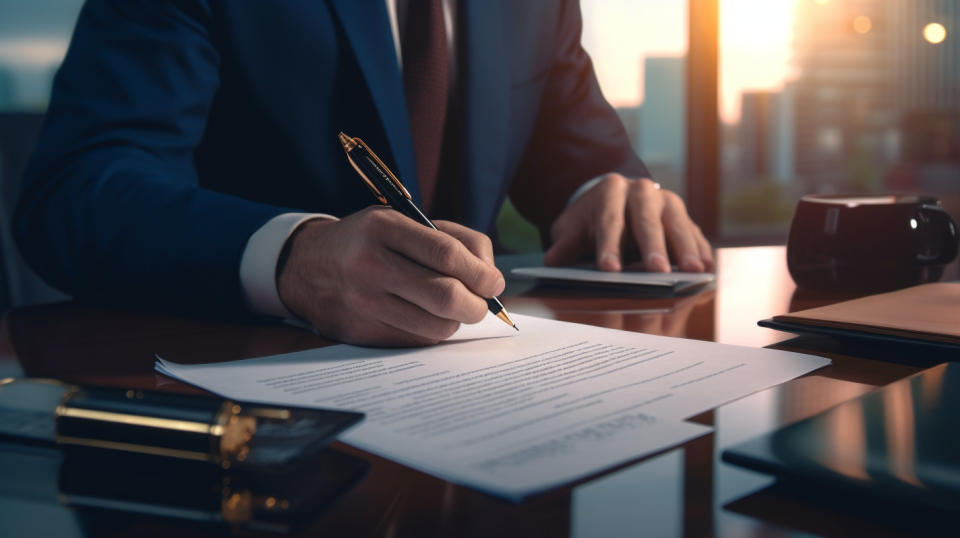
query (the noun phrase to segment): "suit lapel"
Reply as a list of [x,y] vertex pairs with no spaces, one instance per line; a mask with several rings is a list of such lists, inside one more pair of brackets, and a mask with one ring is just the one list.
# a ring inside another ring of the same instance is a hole
[[[358,62],[382,123],[395,160],[396,172],[413,196],[419,200],[419,189],[402,79],[396,58],[396,52],[388,16],[383,0],[330,0]],[[348,133],[363,138],[363,133]]]
[[468,200],[464,207],[463,223],[485,232],[491,217],[498,208],[494,207],[507,185],[503,176],[506,145],[509,140],[507,109],[509,103],[507,70],[509,63],[504,44],[501,4],[498,0],[461,0],[458,5],[462,22],[460,26],[464,34],[457,39],[464,50],[460,55],[465,65],[459,67],[465,87],[464,98],[466,124],[464,133],[465,169],[464,185]]

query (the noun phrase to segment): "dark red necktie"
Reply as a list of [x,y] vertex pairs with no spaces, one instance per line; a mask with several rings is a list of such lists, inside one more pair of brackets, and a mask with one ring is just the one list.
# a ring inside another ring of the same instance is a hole
[[406,4],[405,19],[401,43],[404,87],[422,200],[425,210],[429,212],[436,190],[448,103],[450,78],[450,63],[443,13],[443,0],[409,0]]

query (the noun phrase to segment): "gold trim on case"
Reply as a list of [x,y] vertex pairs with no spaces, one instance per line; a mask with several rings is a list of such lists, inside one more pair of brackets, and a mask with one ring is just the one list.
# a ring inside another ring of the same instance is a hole
[[70,400],[77,391],[75,387],[64,395],[62,402],[56,407],[55,416],[58,423],[63,417],[112,423],[199,434],[209,436],[209,453],[140,444],[129,442],[56,435],[57,443],[111,449],[192,460],[209,461],[229,465],[230,461],[244,461],[250,452],[249,441],[256,432],[257,420],[254,416],[238,416],[242,410],[240,406],[229,400],[223,403],[212,424],[191,421],[71,407]]
[[196,433],[207,434],[214,434],[214,425],[204,423],[154,417],[149,417],[112,412],[75,408],[64,405],[57,407],[56,416],[61,417],[66,417],[86,419],[125,424]]
[[59,444],[65,444],[103,448],[154,455],[201,461],[218,461],[217,457],[210,454],[199,452],[136,444],[101,440],[97,439],[87,439],[69,436],[62,436],[58,435],[56,439]]

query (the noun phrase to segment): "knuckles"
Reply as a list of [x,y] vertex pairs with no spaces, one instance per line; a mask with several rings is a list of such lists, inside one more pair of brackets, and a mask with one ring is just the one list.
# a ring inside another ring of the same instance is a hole
[[482,258],[486,257],[490,258],[489,262],[492,263],[493,244],[490,238],[484,234],[477,233],[476,236],[471,239],[471,243],[467,248]]
[[482,320],[486,312],[486,303],[468,292],[460,282],[452,278],[441,278],[435,280],[432,285],[432,305],[428,310],[434,315],[454,323],[453,331],[460,321],[468,323],[475,323]]
[[605,178],[602,183],[605,189],[617,191],[622,191],[627,188],[630,180],[621,174],[617,173],[610,173]]
[[658,188],[658,183],[648,178],[639,178],[631,181],[630,188],[630,195],[635,198],[646,199],[653,198],[665,203],[671,195],[677,196],[667,189]]
[[459,242],[451,237],[434,237],[433,242],[430,248],[430,255],[433,262],[433,267],[443,274],[450,274],[456,270],[458,265],[458,259],[460,245]]
[[502,292],[502,287],[504,280],[500,272],[495,267],[485,264],[477,263],[469,277],[469,281],[464,283],[482,297],[492,297]]
[[673,209],[679,214],[686,216],[687,212],[685,204],[680,196],[672,191],[667,190],[663,190],[662,193],[665,203]]
[[640,178],[636,180],[640,188],[645,192],[657,190],[656,186],[656,182],[649,178]]
[[435,280],[431,287],[433,292],[433,311],[435,314],[445,318],[450,318],[454,316],[460,293],[460,287],[454,279],[450,278],[441,278]]

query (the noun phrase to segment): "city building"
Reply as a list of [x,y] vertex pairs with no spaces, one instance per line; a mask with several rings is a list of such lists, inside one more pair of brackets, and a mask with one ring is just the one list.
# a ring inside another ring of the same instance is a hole
[[632,147],[637,154],[642,154],[641,128],[643,108],[642,106],[629,106],[625,107],[617,107],[616,111],[626,131]]
[[685,76],[686,62],[684,57],[670,56],[651,56],[644,59],[644,92],[643,115],[640,127],[641,155],[654,177],[665,187],[681,194],[685,191],[684,177],[685,173]]
[[732,174],[727,174],[727,186],[732,188],[758,181],[774,181],[781,184],[791,181],[794,176],[794,165],[793,139],[795,126],[793,84],[788,84],[782,92],[762,91],[749,91],[741,93],[741,119],[736,133],[739,159],[737,170],[731,170]]

